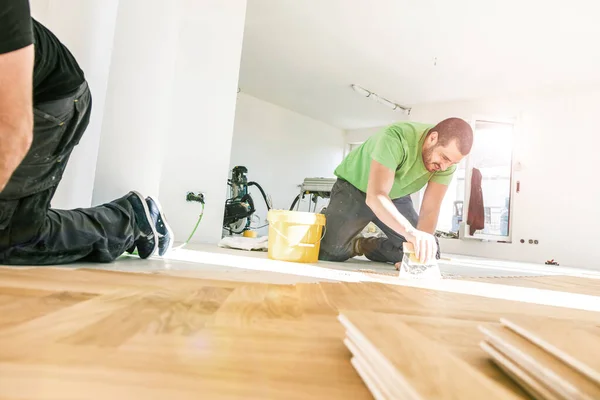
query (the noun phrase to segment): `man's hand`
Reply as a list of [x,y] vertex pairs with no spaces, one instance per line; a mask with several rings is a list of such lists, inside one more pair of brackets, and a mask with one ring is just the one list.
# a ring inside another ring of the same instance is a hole
[[32,82],[34,59],[33,44],[21,49],[0,55],[0,191],[2,191],[21,162],[26,155],[31,145],[33,138],[32,91]]
[[419,218],[419,225],[415,228],[410,223],[397,209],[391,200],[388,194],[393,186],[395,172],[373,160],[370,167],[370,173],[366,199],[367,204],[379,219],[385,224],[413,244],[415,248],[415,254],[422,264],[429,263],[437,254],[437,244],[433,235],[437,222],[440,206],[448,186],[429,181],[425,194]]
[[424,264],[428,264],[434,260],[437,253],[437,244],[435,240],[434,236],[426,232],[414,229],[416,230],[406,233],[405,238],[411,243],[412,243],[415,249],[415,254],[419,261]]

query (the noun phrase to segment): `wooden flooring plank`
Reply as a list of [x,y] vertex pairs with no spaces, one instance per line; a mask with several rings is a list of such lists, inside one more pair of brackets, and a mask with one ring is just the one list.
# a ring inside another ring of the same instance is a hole
[[[0,331],[0,341],[11,340],[27,343],[40,342],[52,343],[68,337],[89,325],[108,317],[115,312],[123,308],[127,308],[135,297],[141,293],[140,291],[125,290],[114,292],[108,295],[98,296],[86,301],[80,302],[69,307],[66,307],[46,315]],[[136,314],[132,315],[134,321],[140,316]]]
[[494,284],[504,284],[514,286],[558,291],[571,293],[591,295],[596,296],[600,295],[600,279],[579,277],[573,277],[561,275],[561,276],[520,277],[507,277],[485,278],[467,278],[462,280],[491,283]]
[[248,284],[235,289],[228,297],[221,307],[216,311],[212,320],[207,322],[207,326],[216,327],[241,328],[252,325],[258,320],[269,318],[269,313],[265,304],[265,299],[268,293],[269,288],[269,284]]
[[[389,318],[394,318],[403,322],[429,339],[441,345],[447,350],[460,359],[490,379],[503,385],[517,395],[523,396],[522,390],[498,368],[489,359],[481,350],[478,345],[481,338],[481,333],[479,329],[480,322],[476,320],[470,320],[410,315],[390,315]],[[494,325],[500,326],[499,322]]]
[[320,285],[331,304],[339,310],[370,310],[375,311],[400,310],[412,307],[418,307],[420,299],[414,299],[406,296],[391,285],[379,283],[364,282],[362,283],[321,283]]
[[491,344],[484,341],[480,345],[483,350],[492,357],[492,358],[503,371],[519,384],[524,389],[536,400],[560,400],[562,398],[548,388],[542,383],[527,373]]
[[[600,385],[600,337],[578,327],[569,322],[548,318],[524,318],[513,317],[501,319],[502,324],[539,346],[595,381]],[[599,327],[596,332],[600,332]]]
[[[93,379],[96,383],[101,382],[111,390],[121,384],[114,375],[127,375],[131,372],[152,379],[166,379],[165,387],[172,387],[169,382],[173,378],[187,378],[185,384],[208,398],[227,398],[231,386],[235,387],[234,394],[241,398],[288,398],[293,399],[316,398],[369,398],[368,392],[352,368],[346,356],[346,350],[340,340],[307,339],[286,335],[249,334],[244,331],[236,332],[220,329],[206,329],[193,336],[155,335],[139,334],[118,348],[105,349],[92,346],[77,346],[59,343],[30,350],[27,357],[12,361],[15,366],[29,366],[32,373],[46,366],[51,366],[58,370],[77,370],[81,372],[81,379]],[[129,382],[136,395],[126,398],[138,398],[137,385],[141,383],[132,378]],[[168,398],[178,398],[179,392],[175,391]],[[68,376],[61,375],[56,378],[69,380]],[[104,371],[102,375],[96,375],[96,371]]]
[[[91,344],[97,346],[119,346],[137,333],[143,331],[191,334],[202,328],[208,316],[218,309],[219,304],[215,304],[215,290],[211,288],[200,288],[196,290],[174,292],[170,290],[150,291],[137,294],[123,301],[126,305],[118,308],[103,318],[93,322],[61,340],[62,343],[81,344]],[[230,292],[218,292],[223,301]]]
[[296,287],[297,292],[300,299],[303,314],[311,314],[322,315],[337,316],[338,312],[327,296],[325,294],[322,284],[297,284]]
[[265,321],[290,321],[299,320],[303,313],[299,297],[294,285],[252,284],[248,284],[235,289],[218,310],[214,313],[214,318],[207,322],[207,326],[218,327],[243,328],[261,324]]
[[55,311],[95,297],[93,294],[70,292],[58,292],[35,290],[22,290],[14,288],[6,288],[0,287],[0,331],[7,328],[48,314]]
[[233,290],[226,288],[200,287],[195,289],[174,291],[165,289],[158,290],[154,288],[133,290],[127,289],[96,297],[91,300],[58,311],[13,328],[0,332],[0,338],[17,338],[21,340],[55,342],[84,345],[116,347],[123,343],[131,337],[141,332],[188,335],[198,331],[208,319],[221,305]]
[[145,287],[180,289],[186,289],[196,286],[215,286],[234,288],[245,284],[242,282],[188,278],[171,276],[154,273],[130,272],[111,271],[98,269],[78,269],[49,267],[45,268],[0,268],[0,281],[4,287],[22,288],[27,289],[61,291],[101,294],[110,293],[119,289]]
[[365,341],[372,344],[371,352],[375,349],[383,357],[398,371],[399,382],[404,380],[407,385],[403,389],[410,389],[421,398],[453,399],[460,398],[513,399],[521,397],[515,396],[513,392],[490,380],[451,354],[442,347],[399,321],[390,321],[385,314],[366,312],[345,312],[339,317],[347,330],[351,330]]
[[549,316],[557,318],[591,324],[597,324],[600,319],[600,313],[591,311],[527,303],[517,301],[497,299],[465,294],[460,294],[408,287],[388,285],[419,304],[419,307],[407,307],[399,306],[396,311],[392,310],[386,311],[408,314],[483,321],[496,322],[502,317],[521,316],[538,316],[542,317]]
[[[234,374],[229,375],[219,371],[220,375],[208,375],[191,371],[187,373],[176,373],[168,372],[158,373],[144,371],[143,365],[138,365],[132,369],[121,369],[115,368],[108,371],[103,368],[79,368],[67,366],[6,364],[0,362],[0,393],[4,396],[22,399],[49,400],[103,400],[108,398],[125,399],[194,399],[203,398],[221,400],[258,399],[280,399],[303,400],[307,398],[316,399],[366,399],[370,397],[363,384],[347,387],[340,385],[324,384],[322,380],[316,384],[302,381],[297,383],[286,381],[281,375],[265,376],[258,367],[255,372],[238,376]],[[293,366],[287,366],[286,373],[290,376],[294,375]],[[327,375],[321,370],[322,377]],[[274,365],[280,368],[284,366]]]
[[182,296],[174,296],[168,299],[169,301],[161,311],[141,332],[145,333],[170,335],[171,334],[188,336],[194,334],[203,329],[206,323],[222,305],[233,291],[233,288],[215,287],[206,286],[197,289],[184,292]]
[[580,399],[591,400],[600,398],[600,387],[580,373],[565,364],[533,343],[504,327],[481,326],[481,330],[484,334],[487,341],[522,369],[529,372],[533,377],[561,396],[570,399]]
[[370,369],[369,365],[359,358],[353,357],[351,360],[352,365],[365,383],[371,393],[376,400],[389,400],[393,399],[387,396],[386,396],[382,390],[383,388],[377,385],[377,374]]
[[268,271],[252,270],[233,270],[228,269],[221,271],[212,269],[210,270],[170,270],[160,271],[159,274],[168,276],[181,277],[195,279],[205,279],[229,281],[244,283],[255,283],[257,282],[275,284],[317,283],[323,280],[321,279],[308,276],[288,274]]
[[367,379],[369,382],[365,382],[374,397],[379,397],[387,399],[394,399],[406,397],[406,393],[402,391],[401,387],[395,384],[395,377],[393,371],[387,371],[382,368],[377,368],[378,364],[378,360],[372,352],[366,351],[365,348],[355,344],[355,340],[360,343],[360,338],[353,338],[350,331],[348,337],[344,339],[344,343],[352,354],[355,361],[353,365],[363,380]]

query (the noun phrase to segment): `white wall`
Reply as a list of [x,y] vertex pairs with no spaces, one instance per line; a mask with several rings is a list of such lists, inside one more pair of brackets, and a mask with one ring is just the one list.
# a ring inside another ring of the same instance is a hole
[[346,141],[348,144],[357,143],[361,143],[367,140],[371,136],[375,134],[385,127],[381,126],[379,127],[365,128],[360,129],[346,130]]
[[203,222],[194,239],[199,242],[216,242],[220,240],[230,156],[246,7],[246,0],[126,0],[92,0],[81,2],[70,0],[32,0],[34,15],[49,26],[72,51],[80,62],[90,82],[93,98],[92,120],[85,136],[75,151],[53,202],[54,207],[66,208],[83,207],[110,201],[125,194],[130,190],[138,190],[144,195],[158,195],[178,240],[185,240],[198,216],[199,204],[184,201],[187,191],[202,191],[206,193],[207,206]]
[[204,217],[193,241],[198,242],[216,243],[220,240],[226,192],[225,188],[228,175],[235,113],[237,87],[245,22],[246,0],[183,0],[184,11],[180,25],[180,34],[177,49],[172,118],[164,133],[167,141],[164,151],[165,156],[160,181],[160,198],[168,219],[174,230],[177,242],[185,240],[196,222],[200,208],[198,203],[186,203],[185,196],[188,191],[203,191],[206,195],[206,208]]
[[[272,198],[274,208],[288,209],[299,190],[298,186],[306,177],[334,177],[333,171],[342,160],[344,145],[344,134],[342,130],[246,94],[240,92],[237,103],[230,169],[237,165],[242,165],[248,168],[248,179],[259,183]],[[254,186],[250,190],[255,203],[260,221],[252,225],[257,226],[266,224],[267,210],[261,195]],[[308,198],[300,205],[300,211],[308,211]],[[259,230],[259,234],[267,234],[267,227]],[[326,204],[322,199],[319,204]]]
[[119,0],[88,0],[84,1],[64,0],[30,0],[32,15],[54,33],[71,51],[83,70],[92,94],[93,107],[89,125],[82,139],[73,152],[52,202],[52,207],[68,209],[80,207],[87,207],[91,205],[99,144],[113,43],[115,24]]
[[[596,90],[568,92],[549,92],[527,96],[444,103],[414,106],[411,120],[434,123],[450,116],[461,117],[470,120],[475,114],[501,118],[517,117],[519,122],[516,128],[514,157],[523,167],[514,173],[514,181],[518,180],[522,183],[520,193],[514,195],[512,223],[512,243],[508,244],[467,240],[443,240],[441,245],[444,252],[512,260],[541,263],[553,258],[563,265],[600,269],[596,248],[598,240],[597,225],[600,220],[600,190],[595,178],[598,167],[598,145],[597,110],[600,103],[600,90]],[[530,239],[540,240],[538,245],[526,243]],[[525,244],[518,243],[521,238],[526,240]]]
[[179,34],[179,2],[170,0],[127,0],[120,3],[116,22],[115,43],[108,87],[106,111],[103,123],[93,200],[95,204],[107,202],[124,195],[131,190],[138,190],[144,195],[158,195],[164,144],[171,128],[172,95],[176,54],[176,45]]
[[246,0],[232,0],[225,2],[214,0],[128,0],[120,3],[115,30],[115,43],[108,88],[106,114],[103,123],[93,200],[94,205],[110,201],[125,194],[130,190],[137,190],[144,195],[158,195],[177,241],[185,240],[193,227],[200,209],[198,203],[186,203],[185,196],[188,191],[202,191],[206,193],[207,206],[203,222],[193,241],[216,243],[221,237],[225,187],[228,171],[245,16]]

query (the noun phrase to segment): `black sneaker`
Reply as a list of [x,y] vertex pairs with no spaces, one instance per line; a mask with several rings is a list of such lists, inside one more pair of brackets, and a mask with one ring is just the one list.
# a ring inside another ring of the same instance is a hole
[[150,196],[145,199],[150,212],[150,216],[155,226],[158,236],[158,251],[160,256],[163,256],[172,247],[174,235],[166,220],[166,218],[162,211],[162,208],[158,200]]
[[135,247],[137,247],[139,257],[143,259],[150,257],[151,255],[155,253],[158,247],[158,235],[145,200],[141,194],[135,191],[131,191],[127,197],[127,199],[132,206],[134,213],[136,224],[140,235],[135,242]]

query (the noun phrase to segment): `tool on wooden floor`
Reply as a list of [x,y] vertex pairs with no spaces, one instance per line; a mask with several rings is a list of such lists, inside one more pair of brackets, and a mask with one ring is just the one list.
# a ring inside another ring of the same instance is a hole
[[428,264],[423,264],[416,256],[413,244],[409,242],[403,242],[403,258],[401,263],[397,264],[397,268],[399,269],[399,277],[405,279],[441,279],[442,277],[437,261],[435,259]]
[[251,186],[257,187],[261,194],[266,204],[267,211],[272,208],[272,202],[263,189],[257,182],[248,181],[247,177],[248,169],[243,166],[237,166],[232,169],[230,178],[227,183],[230,188],[230,196],[225,203],[225,209],[223,223],[223,228],[231,234],[239,234],[252,229],[251,222],[256,210],[254,202],[249,190]]
[[[289,210],[292,211],[299,211],[300,204],[306,195],[310,196],[310,201],[308,207],[308,212],[311,212],[311,207],[313,212],[317,212],[317,205],[319,198],[327,199],[330,198],[331,192],[336,180],[335,178],[318,178],[305,178],[302,184],[300,186],[300,193],[295,197]],[[318,212],[323,213],[324,206]]]

